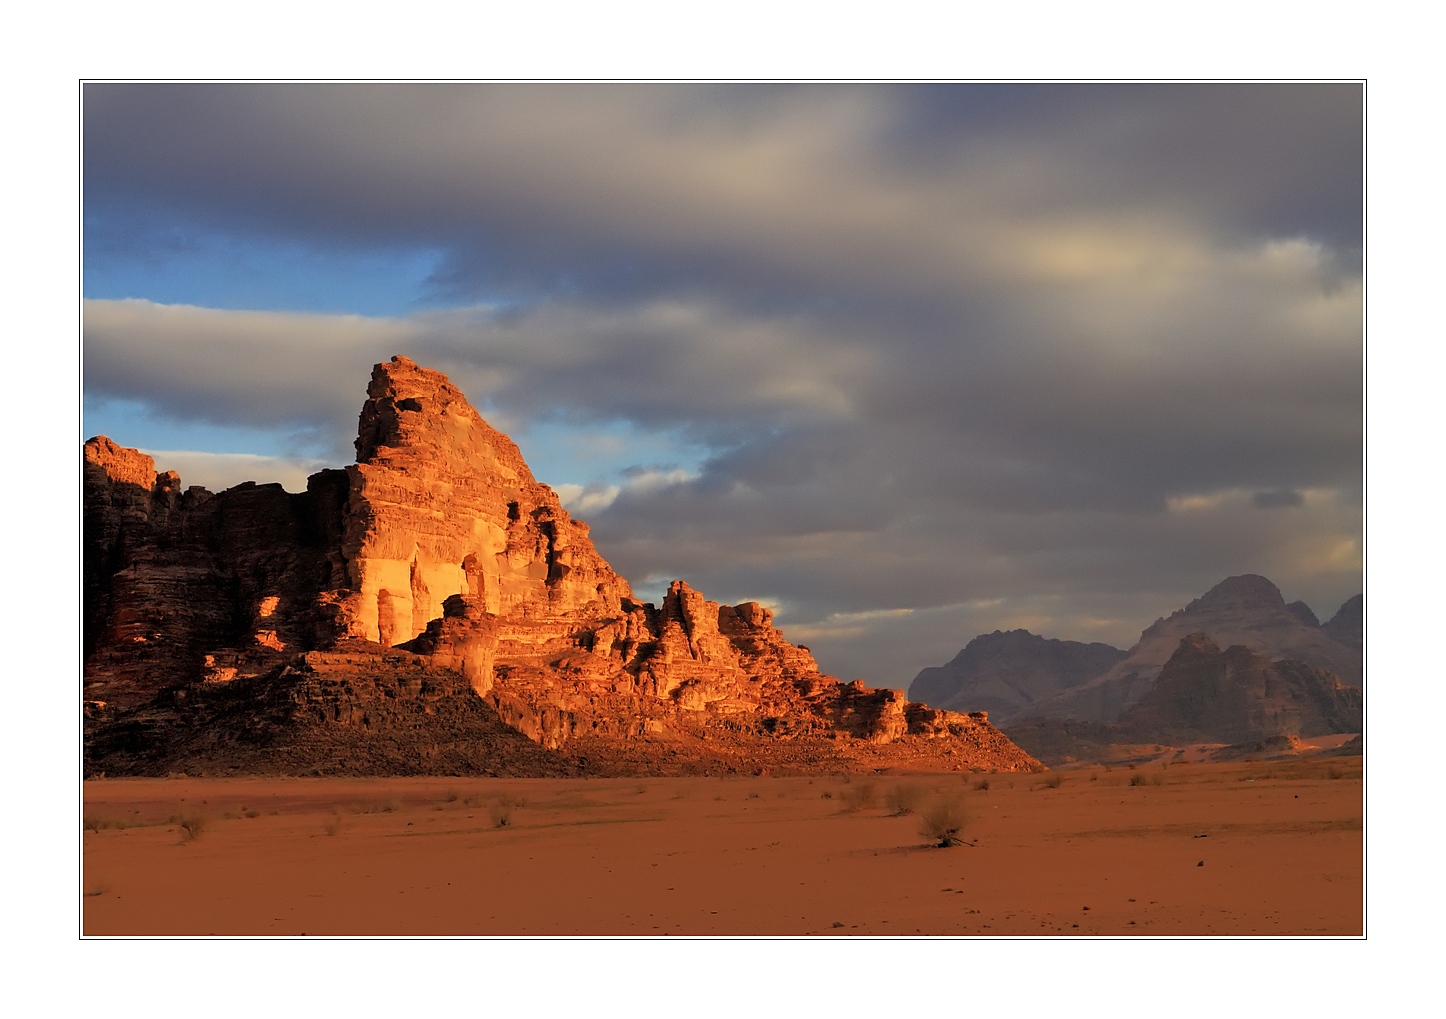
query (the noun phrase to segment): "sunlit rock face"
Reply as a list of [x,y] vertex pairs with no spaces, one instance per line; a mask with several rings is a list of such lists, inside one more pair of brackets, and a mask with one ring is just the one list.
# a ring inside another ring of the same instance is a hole
[[[204,757],[209,766],[255,768],[257,745],[273,739],[310,753],[422,773],[442,765],[487,773],[494,739],[465,740],[445,720],[476,728],[476,701],[544,749],[575,755],[570,768],[659,773],[766,767],[810,769],[891,766],[1032,770],[1041,766],[990,725],[985,713],[962,714],[911,704],[900,690],[874,690],[823,676],[808,649],[789,643],[760,604],[721,605],[676,580],[659,606],[637,602],[548,486],[535,481],[514,442],[486,423],[444,375],[399,357],[375,367],[359,422],[356,465],[312,475],[305,494],[248,483],[214,495],[155,472],[151,459],[100,436],[86,443],[86,699],[111,768],[168,768]],[[124,712],[166,706],[149,750],[130,736]],[[354,736],[299,736],[295,727],[319,724]],[[390,748],[401,744],[427,756],[400,764]],[[379,726],[407,738],[375,746]],[[214,737],[199,750],[198,727]]]
[[443,603],[454,594],[470,597],[492,615],[533,618],[583,611],[616,614],[631,591],[594,549],[586,525],[572,520],[550,488],[534,480],[514,442],[487,424],[444,375],[399,357],[375,367],[360,419],[356,464],[347,468],[350,487],[341,549],[350,589],[338,597],[345,634],[393,646],[411,640],[443,614]]

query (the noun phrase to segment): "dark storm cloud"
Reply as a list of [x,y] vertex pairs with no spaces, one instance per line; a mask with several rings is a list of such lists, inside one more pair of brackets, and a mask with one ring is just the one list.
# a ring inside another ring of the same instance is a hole
[[445,252],[433,289],[473,306],[386,318],[220,311],[129,302],[88,302],[86,336],[87,391],[149,402],[177,418],[317,430],[348,446],[370,363],[400,351],[443,370],[506,422],[554,420],[580,427],[621,420],[682,435],[714,451],[694,472],[654,464],[613,485],[570,477],[605,554],[639,585],[682,575],[716,598],[770,597],[834,670],[900,684],[983,629],[1012,622],[1064,636],[1129,642],[1142,626],[1232,572],[1266,572],[1294,596],[1325,606],[1359,590],[1361,445],[1360,90],[1353,86],[1265,86],[651,87],[629,86],[87,86],[86,215],[108,258],[147,252],[146,222],[333,246],[424,247]]

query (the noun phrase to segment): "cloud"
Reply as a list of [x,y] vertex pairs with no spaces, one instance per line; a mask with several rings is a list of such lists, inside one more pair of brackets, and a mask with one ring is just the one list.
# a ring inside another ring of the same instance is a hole
[[199,486],[215,493],[248,481],[259,483],[280,483],[289,493],[306,491],[308,476],[330,465],[323,461],[249,454],[214,453],[190,450],[166,450],[140,449],[153,458],[158,472],[176,471],[184,487]]
[[86,235],[115,259],[148,257],[172,231],[227,235],[314,252],[436,251],[437,267],[413,309],[390,316],[231,310],[133,300],[85,302],[86,394],[140,402],[184,429],[199,422],[304,434],[346,463],[370,365],[399,352],[446,372],[499,428],[571,448],[546,478],[639,591],[681,576],[716,599],[776,598],[785,630],[806,633],[820,661],[840,674],[899,684],[948,657],[981,629],[1027,624],[1055,636],[1131,642],[1142,627],[1231,573],[1262,572],[1322,611],[1361,589],[1362,283],[1360,268],[1360,88],[1348,86],[965,87],[86,86]]
[[1254,505],[1259,508],[1266,509],[1300,507],[1304,502],[1304,496],[1301,492],[1293,490],[1274,490],[1255,493],[1252,499]]

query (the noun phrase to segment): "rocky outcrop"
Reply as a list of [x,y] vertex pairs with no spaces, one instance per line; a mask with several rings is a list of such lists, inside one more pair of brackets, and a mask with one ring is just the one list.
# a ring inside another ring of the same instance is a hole
[[1025,709],[1015,718],[1063,718],[1108,722],[1116,720],[1147,693],[1183,638],[1202,631],[1222,645],[1243,645],[1276,660],[1290,659],[1332,672],[1349,685],[1360,687],[1365,677],[1362,650],[1335,638],[1331,629],[1313,625],[1302,616],[1300,602],[1294,608],[1287,606],[1277,587],[1264,576],[1244,575],[1225,579],[1200,598],[1147,628],[1126,656],[1104,674]]
[[1028,719],[1008,728],[1008,735],[1042,759],[1054,763],[1101,759],[1122,747],[1153,748],[1156,755],[1168,748],[1199,744],[1224,744],[1239,748],[1259,747],[1328,734],[1361,732],[1363,721],[1363,693],[1330,673],[1295,660],[1275,660],[1239,644],[1223,650],[1205,633],[1193,633],[1183,638],[1149,690],[1115,722],[1062,719]]
[[1197,742],[1240,744],[1278,736],[1308,737],[1334,733],[1359,733],[1362,728],[1363,704],[1361,690],[1343,685],[1335,675],[1295,660],[1271,661],[1268,657],[1239,644],[1222,650],[1207,634],[1197,632],[1183,639],[1149,691],[1120,718],[1120,726],[1132,733],[1175,744]]
[[[373,746],[389,702],[429,735],[406,745],[451,745],[437,712],[461,720],[482,709],[561,760],[634,771],[735,769],[753,760],[800,769],[861,765],[1031,770],[1041,766],[990,725],[986,714],[942,711],[909,702],[899,690],[872,690],[823,676],[808,650],[786,642],[768,609],[754,602],[722,606],[677,580],[658,607],[638,602],[592,544],[586,524],[571,519],[550,488],[534,480],[514,443],[486,423],[445,376],[400,357],[375,367],[359,422],[356,465],[313,475],[304,494],[248,484],[217,494],[181,487],[174,474],[157,475],[149,458],[97,436],[86,445],[86,688],[90,767],[115,773],[136,759],[172,769],[205,745],[210,768],[252,767],[254,746],[291,746],[288,769],[334,769],[348,739]],[[156,740],[151,758],[136,750],[135,721],[145,715]],[[462,770],[487,771],[486,753],[442,755]],[[358,774],[391,758],[374,750],[350,755]],[[256,739],[247,704],[273,720]],[[672,765],[646,748],[666,742]],[[445,691],[427,714],[429,689]],[[421,676],[403,688],[386,677]],[[218,747],[236,747],[231,765]]]
[[935,707],[958,711],[988,711],[998,724],[1005,724],[1034,704],[1100,676],[1125,657],[1126,652],[1106,644],[1047,639],[1021,629],[1005,632],[997,631],[976,637],[947,664],[922,670],[909,685],[908,697]]

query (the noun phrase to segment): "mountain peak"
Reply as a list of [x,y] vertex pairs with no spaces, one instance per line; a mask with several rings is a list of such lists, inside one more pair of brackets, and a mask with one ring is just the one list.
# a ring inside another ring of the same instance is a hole
[[1213,587],[1188,607],[1186,611],[1192,608],[1211,609],[1226,605],[1236,606],[1285,607],[1284,598],[1276,585],[1265,577],[1253,573],[1228,577]]

